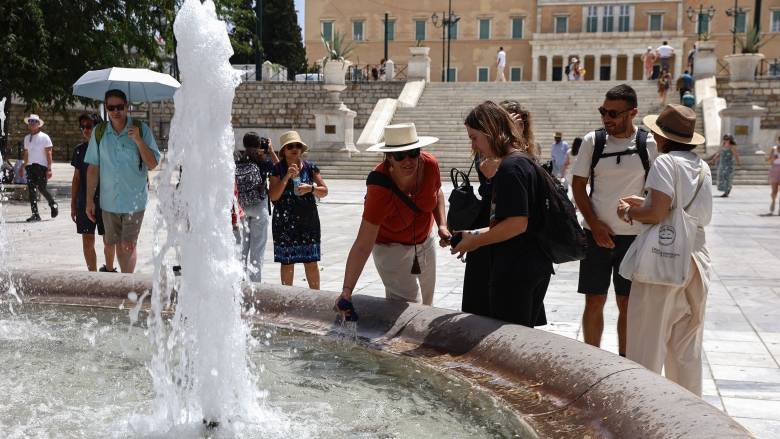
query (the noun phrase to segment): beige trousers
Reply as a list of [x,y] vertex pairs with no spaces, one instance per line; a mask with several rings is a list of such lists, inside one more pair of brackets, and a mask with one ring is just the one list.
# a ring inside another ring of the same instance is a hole
[[696,262],[692,261],[690,274],[685,287],[674,287],[636,282],[632,283],[627,316],[627,357],[653,371],[660,374],[663,366],[665,376],[698,396],[702,395],[702,345],[705,309],[709,280],[702,276]]
[[505,68],[497,68],[497,71],[496,82],[506,82],[505,71],[504,73]]
[[412,302],[419,302],[421,294],[423,304],[432,305],[436,279],[436,255],[435,240],[431,235],[425,242],[417,246],[418,261],[421,269],[421,274],[417,275],[410,274],[415,254],[414,246],[399,244],[375,244],[372,254],[375,265],[385,287],[386,298],[393,300]]

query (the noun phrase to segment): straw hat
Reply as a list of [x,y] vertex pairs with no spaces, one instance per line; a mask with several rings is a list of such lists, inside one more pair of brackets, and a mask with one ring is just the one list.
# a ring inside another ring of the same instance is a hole
[[36,114],[31,114],[26,118],[24,119],[24,123],[28,125],[29,125],[31,120],[35,120],[39,122],[39,127],[41,127],[44,125],[44,121]]
[[696,122],[696,114],[691,108],[676,104],[668,104],[659,115],[648,115],[643,120],[644,125],[648,127],[654,134],[679,143],[693,145],[699,145],[705,142],[705,138],[694,131]]
[[562,132],[558,131],[557,130],[554,134],[554,138],[562,138]]
[[384,134],[385,142],[376,144],[368,148],[367,151],[374,152],[398,152],[421,148],[430,145],[439,141],[437,137],[430,137],[426,136],[418,137],[415,125],[414,123],[406,123],[404,124],[389,125],[385,127]]
[[295,143],[300,143],[303,147],[304,152],[308,151],[309,146],[303,142],[300,136],[297,131],[289,131],[282,134],[280,138],[281,148],[285,148],[288,144]]

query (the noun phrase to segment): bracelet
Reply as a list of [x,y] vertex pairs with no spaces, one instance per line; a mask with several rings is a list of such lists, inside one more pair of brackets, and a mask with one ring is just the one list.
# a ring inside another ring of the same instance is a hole
[[317,188],[318,187],[316,183],[317,182],[312,182],[312,188],[311,193],[315,193],[314,192]]
[[630,212],[631,206],[630,206],[624,210],[623,219],[627,222],[631,222]]
[[345,290],[349,291],[349,293],[352,293],[354,291],[354,287],[352,287],[342,286],[342,293]]

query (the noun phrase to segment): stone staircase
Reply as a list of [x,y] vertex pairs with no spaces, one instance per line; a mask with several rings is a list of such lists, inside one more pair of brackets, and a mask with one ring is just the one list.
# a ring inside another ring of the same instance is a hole
[[[415,122],[419,135],[436,136],[440,142],[428,148],[440,161],[443,179],[449,179],[449,169],[453,167],[467,169],[471,159],[471,150],[463,122],[469,111],[478,104],[487,100],[500,101],[507,99],[517,100],[531,111],[536,141],[542,146],[542,158],[548,160],[554,132],[561,131],[568,142],[600,126],[600,118],[597,108],[602,104],[606,91],[621,82],[563,82],[458,83],[429,83],[415,108],[398,108],[392,123]],[[348,157],[346,153],[320,152],[312,150],[309,157],[320,166],[325,178],[363,179],[382,158],[379,154],[365,152]],[[634,81],[630,84],[637,90],[639,102],[639,115],[635,122],[640,125],[642,116],[660,110],[655,83],[648,81]]]

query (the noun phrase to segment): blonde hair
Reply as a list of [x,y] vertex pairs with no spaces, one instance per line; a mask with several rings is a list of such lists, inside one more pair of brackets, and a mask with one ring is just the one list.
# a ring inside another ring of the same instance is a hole
[[529,147],[528,143],[507,110],[492,101],[487,101],[472,109],[466,118],[464,123],[468,127],[483,133],[488,139],[492,153],[496,157],[503,157],[510,153],[512,149],[517,149],[528,153]]

